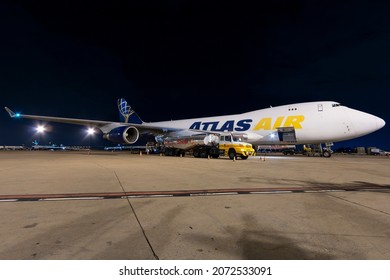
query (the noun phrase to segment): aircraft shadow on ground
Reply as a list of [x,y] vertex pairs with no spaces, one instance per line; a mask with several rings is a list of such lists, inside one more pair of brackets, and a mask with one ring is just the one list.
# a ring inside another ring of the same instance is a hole
[[194,241],[209,246],[211,239],[215,250],[224,251],[223,254],[229,254],[230,251],[233,258],[237,258],[236,253],[242,254],[241,255],[240,259],[251,260],[294,260],[317,259],[333,259],[332,255],[327,254],[316,251],[312,251],[301,247],[302,243],[301,241],[291,239],[281,235],[281,233],[269,228],[262,230],[256,230],[259,226],[251,215],[244,215],[243,219],[246,226],[242,229],[238,229],[232,226],[227,226],[226,229],[230,234],[230,236],[223,238],[212,238],[206,234],[191,234],[190,238]]

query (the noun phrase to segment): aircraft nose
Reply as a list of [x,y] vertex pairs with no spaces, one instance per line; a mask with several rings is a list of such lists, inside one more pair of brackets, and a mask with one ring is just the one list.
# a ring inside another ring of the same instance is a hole
[[385,125],[385,121],[382,119],[374,115],[359,111],[355,110],[351,110],[350,113],[351,121],[352,123],[357,136],[362,136],[376,131],[380,129]]
[[376,122],[377,128],[378,130],[385,126],[385,124],[386,124],[384,120],[378,117],[376,117]]

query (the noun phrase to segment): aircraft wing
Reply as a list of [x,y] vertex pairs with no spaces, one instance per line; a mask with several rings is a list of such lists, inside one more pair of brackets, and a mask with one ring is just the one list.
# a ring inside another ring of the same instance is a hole
[[152,125],[148,125],[147,123],[138,124],[117,122],[96,120],[81,119],[71,118],[55,117],[51,116],[29,115],[22,114],[13,112],[12,110],[7,107],[3,108],[7,111],[11,118],[21,118],[37,120],[45,121],[50,122],[64,123],[89,126],[99,128],[103,133],[107,133],[113,129],[117,127],[124,126],[133,126],[140,130],[142,133],[146,133],[157,134],[166,132],[177,131],[181,129],[156,127]]
[[5,109],[9,114],[11,118],[22,118],[38,120],[46,121],[51,122],[65,123],[83,125],[103,126],[109,124],[114,123],[112,122],[107,121],[91,120],[84,119],[68,118],[56,117],[50,116],[28,115],[23,114],[15,113],[7,107],[5,107]]

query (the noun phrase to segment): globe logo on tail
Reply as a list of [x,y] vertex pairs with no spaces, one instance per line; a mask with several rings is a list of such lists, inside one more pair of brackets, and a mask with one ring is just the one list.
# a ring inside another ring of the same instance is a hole
[[119,99],[118,100],[118,108],[120,113],[123,118],[122,122],[128,123],[129,118],[134,112],[134,110],[130,107],[125,99],[121,98]]

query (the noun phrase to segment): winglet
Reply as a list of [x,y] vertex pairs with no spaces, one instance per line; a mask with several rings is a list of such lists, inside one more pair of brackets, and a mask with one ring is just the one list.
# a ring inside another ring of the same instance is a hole
[[3,108],[7,111],[11,118],[13,118],[17,116],[17,114],[16,114],[11,110],[7,107],[5,107]]

